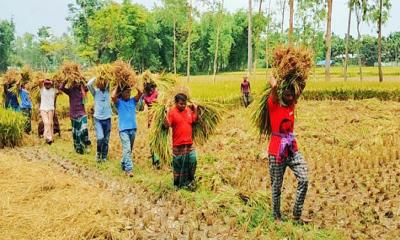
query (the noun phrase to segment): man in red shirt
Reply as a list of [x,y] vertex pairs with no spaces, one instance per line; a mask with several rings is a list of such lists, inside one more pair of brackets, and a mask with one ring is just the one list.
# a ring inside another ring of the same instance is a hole
[[167,112],[167,116],[165,120],[165,125],[172,128],[173,136],[173,160],[172,164],[173,168],[174,184],[177,188],[186,187],[192,190],[195,186],[195,174],[197,162],[196,155],[193,145],[193,125],[197,119],[197,105],[192,105],[187,108],[187,95],[180,93],[175,96],[175,107],[171,109]]
[[294,123],[294,113],[295,105],[299,96],[295,95],[294,87],[290,87],[283,92],[281,100],[279,98],[277,92],[277,82],[275,78],[271,78],[271,93],[268,102],[268,106],[272,131],[272,135],[270,140],[268,149],[269,157],[269,170],[271,179],[272,197],[272,205],[273,215],[276,222],[280,223],[281,219],[280,206],[280,197],[284,174],[287,166],[294,172],[294,174],[298,182],[297,193],[293,211],[294,220],[298,222],[304,222],[305,220],[300,219],[304,202],[308,187],[308,168],[306,163],[301,154],[299,153],[296,140],[293,133]]

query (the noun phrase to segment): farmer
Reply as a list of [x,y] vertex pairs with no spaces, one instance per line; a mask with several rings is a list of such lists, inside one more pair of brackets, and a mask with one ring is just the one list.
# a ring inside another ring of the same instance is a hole
[[296,96],[294,88],[289,86],[283,93],[282,97],[280,100],[277,93],[277,83],[276,79],[272,77],[270,81],[271,89],[271,93],[268,102],[268,106],[272,131],[272,135],[269,144],[268,152],[269,154],[269,170],[271,179],[272,195],[272,203],[273,217],[277,223],[281,223],[280,198],[283,179],[286,167],[289,167],[294,173],[298,182],[297,192],[293,212],[294,220],[301,223],[306,221],[300,219],[302,213],[303,205],[306,196],[308,185],[308,170],[307,165],[303,157],[298,150],[296,139],[293,133],[294,123],[294,110],[299,96]]
[[135,97],[131,98],[131,89],[128,85],[120,90],[117,87],[112,93],[111,98],[117,109],[118,115],[119,129],[119,133],[121,141],[122,147],[122,152],[121,167],[127,176],[134,177],[132,172],[133,168],[132,158],[131,156],[137,128],[136,117],[136,105],[142,95],[142,91],[136,87],[137,93]]
[[[157,87],[156,84],[152,83],[146,83],[144,88],[144,92],[143,99],[148,108],[149,111],[148,112],[147,125],[149,129],[151,125],[151,120],[152,118],[150,110],[154,102],[155,103],[156,101],[158,96],[158,92],[156,88]],[[152,151],[151,152],[152,165],[157,168],[161,167],[160,166],[160,161],[156,154]]]
[[73,142],[75,151],[80,154],[84,154],[88,149],[91,144],[88,133],[87,121],[87,117],[85,109],[86,93],[88,91],[84,84],[73,81],[70,88],[66,88],[67,81],[65,81],[60,85],[60,90],[67,94],[69,98],[70,108],[70,113],[69,113],[71,121],[72,129]]
[[23,115],[24,115],[26,119],[25,121],[25,125],[24,129],[25,133],[26,133],[30,134],[31,130],[31,123],[32,107],[32,103],[30,98],[29,93],[26,88],[26,82],[24,82],[21,84],[20,93],[19,93],[21,100],[21,111]]
[[109,84],[99,83],[96,88],[94,85],[96,78],[92,78],[88,83],[87,86],[94,98],[94,123],[96,134],[97,141],[96,162],[104,162],[107,160],[109,144],[109,140],[111,129],[111,120],[112,112],[110,100]]
[[45,80],[40,82],[40,108],[39,108],[41,116],[44,126],[44,130],[43,135],[47,144],[51,145],[53,142],[53,133],[54,135],[53,128],[53,118],[55,111],[55,102],[56,94],[57,90],[54,87],[53,81],[49,79],[45,79]]
[[15,111],[19,111],[20,109],[20,108],[17,95],[11,91],[11,89],[15,83],[13,84],[4,84],[4,92],[5,106],[3,107],[11,109]]
[[187,103],[188,97],[184,94],[180,93],[175,96],[175,107],[171,109],[167,112],[167,116],[164,123],[166,127],[171,127],[173,134],[173,160],[172,164],[173,168],[173,178],[174,186],[179,188],[183,187],[187,187],[191,190],[194,190],[195,186],[195,174],[197,162],[195,150],[193,146],[193,141],[192,137],[193,133],[193,129],[192,125],[196,122],[198,113],[197,106],[194,104],[187,108]]
[[250,96],[251,90],[250,83],[247,76],[244,76],[243,78],[243,82],[241,84],[241,91],[244,104],[246,108],[250,103]]

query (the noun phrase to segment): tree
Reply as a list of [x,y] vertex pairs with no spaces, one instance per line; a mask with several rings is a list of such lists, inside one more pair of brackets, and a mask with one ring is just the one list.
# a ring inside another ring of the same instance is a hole
[[290,16],[289,23],[289,27],[288,38],[290,43],[294,42],[293,41],[293,29],[294,13],[294,0],[289,0]]
[[217,27],[215,49],[214,59],[213,70],[213,81],[215,84],[216,80],[217,65],[218,57],[219,40],[221,28],[222,23],[223,9],[224,4],[224,0],[221,0],[221,4],[220,2],[218,9],[218,15],[216,23]]
[[345,52],[344,67],[344,80],[347,81],[347,70],[349,54],[348,53],[350,33],[351,22],[352,10],[354,5],[354,1],[353,0],[349,0],[348,5],[349,10],[348,21],[346,39]]
[[190,70],[191,64],[190,66],[191,54],[191,40],[192,28],[192,9],[192,0],[189,0],[188,5],[188,29],[187,48],[187,82],[191,81],[190,80]]
[[249,80],[251,76],[252,66],[252,0],[248,0],[248,73],[247,73]]
[[87,44],[89,39],[89,20],[94,16],[95,12],[101,9],[105,4],[105,0],[75,0],[75,4],[68,4],[69,12],[70,15],[66,19],[72,23],[72,29],[74,33],[75,37],[77,37],[79,43],[83,44]]
[[356,15],[357,23],[357,53],[359,69],[359,73],[360,81],[364,80],[363,79],[362,68],[362,58],[360,48],[361,50],[361,40],[360,25],[363,18],[363,14],[364,12],[363,8],[365,8],[365,1],[363,0],[353,0],[354,2],[354,7]]
[[378,36],[378,60],[379,78],[379,82],[383,82],[382,61],[382,24],[383,24],[387,21],[389,13],[389,11],[391,7],[390,0],[369,0],[366,5],[365,10],[368,13],[366,17],[368,21],[373,23],[376,24],[377,28]]
[[15,31],[15,26],[12,20],[8,21],[6,20],[2,20],[4,21],[0,21],[0,72],[6,70],[10,63],[10,59],[12,52],[12,42],[14,41],[15,37],[14,35]]
[[332,0],[327,0],[328,13],[327,16],[327,23],[325,41],[326,48],[325,71],[325,78],[328,82],[330,79],[330,75],[331,55],[331,39],[332,33],[331,29],[332,11]]

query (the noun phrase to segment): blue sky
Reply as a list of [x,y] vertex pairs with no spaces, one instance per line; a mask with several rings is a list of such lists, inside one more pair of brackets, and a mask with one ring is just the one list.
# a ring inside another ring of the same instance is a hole
[[[42,26],[50,26],[55,35],[60,35],[64,32],[68,32],[69,24],[65,19],[68,15],[68,9],[67,5],[74,2],[76,0],[0,0],[0,19],[8,19],[13,18],[16,25],[16,29],[17,35],[21,35],[26,32],[36,33],[38,28]],[[333,0],[333,32],[342,35],[346,32],[348,11],[346,4],[347,0]],[[400,31],[400,0],[392,0],[392,8],[390,14],[390,19],[383,28],[383,34],[385,35],[395,31]],[[241,8],[247,8],[247,1],[243,0],[225,0],[225,8],[231,11]],[[361,30],[363,34],[375,35],[377,30],[373,27],[364,22]],[[149,8],[160,2],[159,0],[131,0],[133,2],[142,4]],[[355,18],[353,17],[352,35],[356,36]]]

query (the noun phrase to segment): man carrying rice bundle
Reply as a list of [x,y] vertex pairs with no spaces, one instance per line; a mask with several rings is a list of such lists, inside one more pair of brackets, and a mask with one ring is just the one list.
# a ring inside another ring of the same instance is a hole
[[28,90],[26,88],[27,82],[22,82],[21,84],[20,91],[19,95],[21,99],[21,111],[23,115],[24,115],[26,120],[24,129],[25,133],[30,134],[31,130],[32,130],[31,126],[32,110],[32,104]]
[[[96,78],[92,78],[88,83],[87,86],[92,95],[94,99],[94,119],[97,142],[96,161],[101,163],[107,161],[108,152],[109,144],[109,140],[111,129],[111,120],[112,112],[110,100],[109,83],[102,82],[98,81],[96,82]],[[96,88],[94,85],[96,84]]]
[[[88,90],[82,81],[78,80],[64,80],[59,89],[69,96],[70,110],[69,114],[71,121],[72,129],[73,143],[75,151],[80,154],[84,154],[88,149],[91,144],[89,137],[87,123],[87,115],[85,109],[86,94]],[[71,87],[67,87],[68,84]]]
[[167,112],[167,116],[164,123],[166,127],[171,127],[173,136],[173,159],[172,163],[173,171],[173,178],[174,186],[179,188],[186,187],[193,191],[195,187],[195,174],[197,162],[195,150],[193,144],[193,124],[197,121],[198,113],[197,106],[194,104],[187,108],[187,102],[188,98],[184,93],[180,93],[175,96],[175,106]]
[[3,78],[4,82],[3,89],[4,87],[4,95],[3,97],[5,101],[4,102],[4,107],[7,108],[11,109],[15,111],[20,111],[20,106],[18,100],[18,95],[17,97],[18,92],[13,91],[13,90],[18,84],[20,80],[20,75],[18,71],[14,69],[10,69],[4,74]]
[[53,142],[54,128],[54,124],[53,119],[54,121],[55,107],[55,100],[57,93],[57,91],[52,80],[48,79],[40,80],[39,84],[40,90],[40,108],[39,108],[44,127],[43,136],[47,144],[51,145]]
[[131,98],[131,87],[128,85],[121,87],[120,90],[118,86],[112,93],[111,98],[117,109],[118,115],[119,133],[122,146],[122,151],[121,168],[125,173],[128,177],[133,177],[133,172],[132,151],[134,142],[136,135],[137,126],[136,119],[136,105],[142,95],[142,91],[138,88],[136,88],[137,92],[136,96]]
[[[157,101],[158,96],[157,85],[154,83],[150,82],[144,84],[144,92],[143,99],[148,108],[148,112],[147,125],[150,129],[152,116],[151,115],[151,111],[150,111],[153,104]],[[153,151],[151,151],[151,155],[152,165],[157,168],[160,168],[160,160],[157,156]]]
[[311,55],[307,50],[290,47],[278,47],[274,53],[274,60],[273,65],[275,70],[270,81],[270,88],[266,90],[258,108],[254,115],[256,124],[259,128],[261,134],[266,134],[271,135],[268,148],[269,160],[269,171],[271,179],[273,217],[277,223],[281,222],[280,202],[281,190],[286,167],[289,167],[293,172],[298,182],[297,193],[294,206],[293,213],[294,220],[300,223],[306,222],[309,220],[301,220],[302,211],[308,187],[308,169],[307,164],[298,149],[297,142],[294,133],[294,112],[297,101],[305,86],[312,63],[312,59]]

